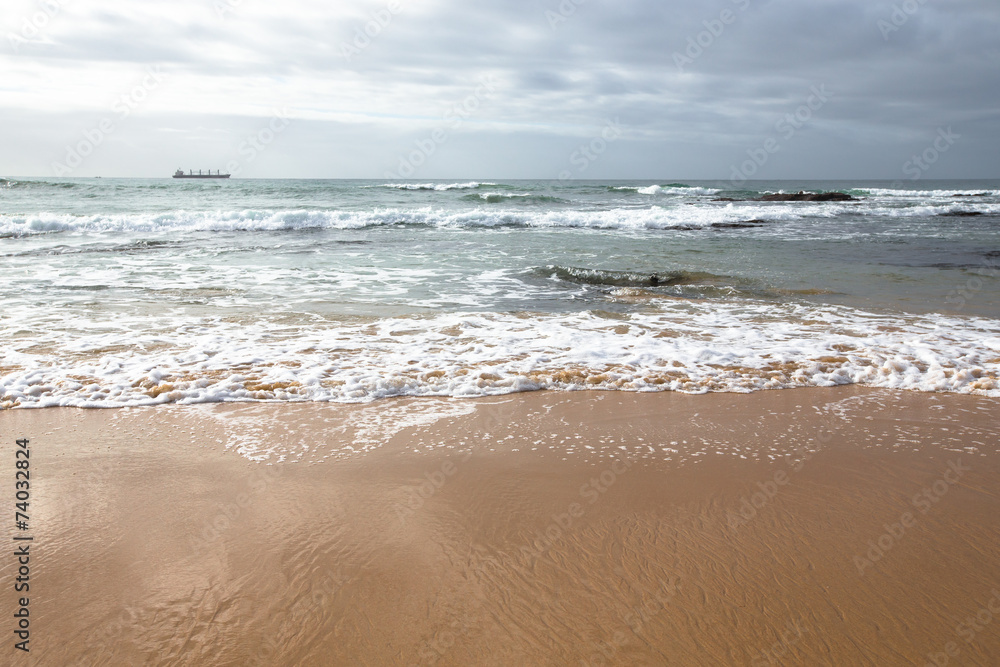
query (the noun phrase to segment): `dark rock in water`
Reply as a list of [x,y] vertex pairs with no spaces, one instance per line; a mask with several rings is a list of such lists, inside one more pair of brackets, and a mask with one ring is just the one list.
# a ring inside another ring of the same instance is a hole
[[815,201],[819,202],[834,201],[856,201],[856,198],[844,193],[838,192],[814,193],[807,193],[801,190],[798,194],[770,194],[762,196],[758,201]]
[[942,217],[969,217],[980,216],[984,213],[977,211],[959,211],[955,212],[950,212],[938,214]]
[[727,197],[719,197],[721,198],[716,198],[711,201],[718,202],[732,202],[737,201],[733,198]]
[[751,228],[755,228],[762,224],[768,223],[770,221],[758,219],[752,219],[754,220],[724,223],[714,223],[710,226],[715,229],[732,229]]
[[978,193],[974,194],[956,194],[951,196],[955,198],[976,197],[984,197],[988,196],[988,193]]
[[650,286],[658,286],[660,282],[660,280],[658,276],[654,274],[654,275],[650,276],[649,282]]

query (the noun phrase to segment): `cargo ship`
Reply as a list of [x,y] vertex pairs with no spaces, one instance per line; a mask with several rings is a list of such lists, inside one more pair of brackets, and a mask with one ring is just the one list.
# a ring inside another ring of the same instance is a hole
[[200,169],[196,174],[191,169],[186,175],[180,168],[173,174],[173,178],[192,178],[199,179],[197,178],[228,179],[232,175],[228,173],[223,174],[218,170],[213,174],[210,170],[203,174]]

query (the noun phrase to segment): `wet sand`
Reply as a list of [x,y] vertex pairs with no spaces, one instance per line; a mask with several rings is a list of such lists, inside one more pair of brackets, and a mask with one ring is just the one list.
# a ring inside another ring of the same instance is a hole
[[[46,409],[0,411],[0,454],[5,478],[13,478],[14,437],[30,437],[32,482],[31,654],[1,649],[19,665],[849,665],[1000,664],[1000,401],[980,397],[840,388],[705,395],[543,392],[476,400],[410,399],[355,406],[320,404],[232,404],[113,410]],[[13,558],[0,559],[1,630],[12,645]],[[13,504],[12,485],[4,483],[1,500]]]

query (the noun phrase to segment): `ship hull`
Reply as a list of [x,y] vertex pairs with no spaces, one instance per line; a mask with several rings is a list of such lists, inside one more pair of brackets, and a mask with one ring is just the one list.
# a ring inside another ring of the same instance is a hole
[[174,174],[172,178],[185,179],[226,179],[230,178],[230,174],[220,175],[178,175]]

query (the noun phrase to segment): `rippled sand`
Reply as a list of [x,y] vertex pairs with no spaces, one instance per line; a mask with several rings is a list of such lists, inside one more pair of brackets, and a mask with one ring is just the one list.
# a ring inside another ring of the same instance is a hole
[[[521,665],[920,664],[951,649],[955,664],[998,665],[1000,591],[999,402],[981,397],[839,388],[696,396],[602,392],[538,393],[474,400],[404,399],[364,405],[238,404],[122,410],[14,410],[0,412],[3,457],[9,463],[14,436],[31,438],[35,535],[31,665]],[[11,590],[10,558],[0,563],[0,589]]]

